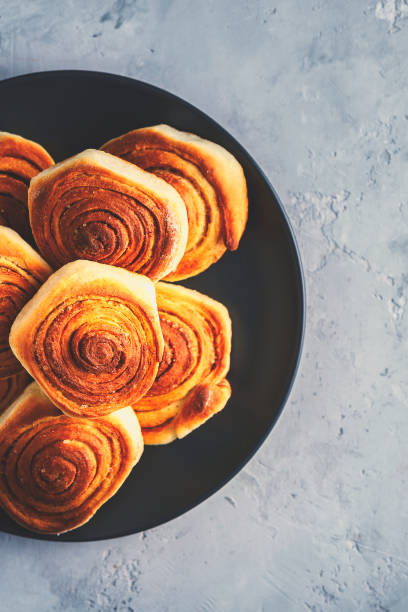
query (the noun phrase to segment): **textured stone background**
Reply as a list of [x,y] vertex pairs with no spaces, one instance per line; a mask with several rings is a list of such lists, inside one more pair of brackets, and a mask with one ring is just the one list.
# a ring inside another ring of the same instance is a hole
[[220,492],[185,516],[150,532],[120,540],[80,545],[36,542],[0,534],[0,609],[17,611],[110,610],[279,612],[288,610],[405,612],[408,608],[407,505],[406,493],[408,419],[407,412],[408,160],[408,0],[324,0],[216,1],[81,0],[14,2],[0,0],[0,77],[47,69],[86,68],[125,74],[162,86],[194,103],[231,131],[252,153],[274,183],[292,220],[301,247],[308,289],[308,324],[302,365],[289,402],[275,430],[248,466]]

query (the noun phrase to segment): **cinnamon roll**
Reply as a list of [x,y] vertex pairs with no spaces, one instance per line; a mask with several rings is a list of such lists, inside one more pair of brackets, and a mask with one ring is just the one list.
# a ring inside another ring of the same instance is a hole
[[27,195],[29,182],[34,176],[54,163],[52,158],[42,146],[32,141],[17,135],[5,132],[0,132],[0,225],[7,226],[15,230],[26,240],[31,241],[32,237],[29,222],[27,203]]
[[197,427],[211,416],[223,408],[231,393],[229,384],[225,379],[230,363],[231,339],[231,322],[226,308],[220,303],[196,291],[173,284],[159,282],[156,286],[156,295],[161,327],[164,338],[164,352],[155,381],[145,396],[133,406],[139,419],[146,444],[163,444],[185,435]]
[[0,226],[0,379],[7,378],[21,372],[23,368],[11,351],[9,344],[9,334],[12,323],[24,305],[34,294],[39,287],[48,277],[52,271],[43,258],[11,228]]
[[203,271],[219,259],[227,249],[236,250],[246,225],[248,206],[246,182],[242,167],[233,155],[219,145],[192,134],[177,130],[167,125],[158,125],[151,127],[136,129],[108,142],[100,148],[151,172],[165,180],[177,190],[186,204],[189,224],[188,242],[185,253],[177,268],[166,276],[165,280],[175,281],[193,276]]
[[79,260],[65,265],[48,279],[17,317],[11,329],[10,344],[16,356],[53,402],[67,415],[96,418],[137,402],[149,390],[155,379],[163,352],[163,338],[160,326],[153,283],[147,278],[122,269],[93,262]]
[[42,392],[36,383],[32,383],[0,418],[0,505],[17,523],[34,532],[50,534],[58,534],[74,529],[86,523],[105,502],[116,493],[138,461],[143,451],[143,440],[137,419],[131,408],[124,408],[102,418],[94,419],[74,418],[63,415]]
[[39,174],[31,181],[28,200],[32,230],[37,246],[45,258],[56,268],[70,261],[85,259],[116,266],[145,275],[155,281],[167,275],[176,268],[185,251],[188,229],[188,224],[185,204],[175,189],[165,181],[131,164],[105,152],[89,149]]

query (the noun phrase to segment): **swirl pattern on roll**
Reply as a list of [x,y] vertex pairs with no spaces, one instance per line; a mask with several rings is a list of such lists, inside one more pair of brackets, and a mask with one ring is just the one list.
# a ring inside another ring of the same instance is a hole
[[40,172],[54,164],[53,160],[43,147],[32,141],[17,135],[4,132],[0,132],[0,226],[7,226],[17,231],[26,241],[32,241],[27,204],[28,187],[31,179]]
[[[164,339],[164,351],[155,382],[142,400],[133,406],[140,421],[146,444],[161,444],[186,435],[185,424],[195,410],[196,420],[193,429],[219,410],[223,399],[225,404],[230,394],[229,384],[224,380],[229,369],[231,344],[231,322],[226,308],[220,303],[196,291],[173,284],[159,282],[156,286],[156,295],[161,327]],[[222,382],[221,392],[214,388]],[[210,394],[204,401],[204,394],[212,390]]]
[[30,379],[29,375],[24,371],[7,378],[0,379],[0,414],[9,407],[16,397],[21,394],[21,393],[28,384]]
[[137,420],[130,407],[120,410],[107,417],[92,420],[63,416],[33,382],[0,419],[0,504],[15,521],[30,530],[42,533],[61,533],[77,527],[88,521],[102,505],[117,491],[141,456],[143,449],[143,441]]
[[68,415],[76,416],[99,417],[136,402],[147,392],[154,381],[163,352],[163,339],[159,321],[153,283],[146,278],[119,268],[86,261],[79,261],[68,264],[51,276],[17,318],[10,333],[10,344],[17,357],[56,405]]
[[11,326],[16,317],[26,303],[51,273],[51,269],[45,261],[13,230],[7,227],[0,226],[0,379],[7,378],[20,372],[24,369],[13,354],[9,345],[9,334]]
[[189,224],[189,232],[186,250],[182,260],[175,271],[167,275],[165,280],[175,281],[195,275],[206,269],[223,255],[226,249],[236,250],[246,226],[248,207],[246,181],[241,165],[232,155],[221,146],[192,134],[179,131],[165,124],[151,127],[134,130],[110,141],[103,145],[102,149],[139,166],[164,179],[178,191],[186,205]]
[[186,207],[176,190],[161,179],[107,153],[95,150],[87,150],[45,171],[32,180],[29,191],[29,208],[33,235],[41,253],[55,268],[79,258],[121,267],[147,276],[155,282],[176,268],[185,250],[187,240],[188,226]]

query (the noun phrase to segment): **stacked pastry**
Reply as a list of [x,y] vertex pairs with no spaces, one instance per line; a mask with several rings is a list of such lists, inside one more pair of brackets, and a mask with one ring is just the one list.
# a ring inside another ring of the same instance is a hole
[[[202,273],[228,250],[237,248],[247,220],[247,195],[244,174],[238,161],[220,145],[164,125],[134,130],[103,145],[102,150],[88,149],[56,165],[40,145],[10,134],[0,134],[0,179],[3,183],[0,210],[0,504],[19,524],[40,533],[60,533],[81,526],[118,490],[142,455],[144,445],[167,444],[190,433],[224,408],[232,392],[227,379],[231,347],[231,324],[227,308],[212,298],[172,282]],[[39,254],[26,242],[33,236]]]

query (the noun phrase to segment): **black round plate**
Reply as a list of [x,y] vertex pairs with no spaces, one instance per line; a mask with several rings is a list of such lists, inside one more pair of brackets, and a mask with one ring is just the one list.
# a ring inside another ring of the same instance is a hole
[[89,541],[116,537],[139,532],[161,524],[184,513],[214,493],[241,469],[263,442],[277,420],[293,383],[300,355],[304,328],[304,290],[300,259],[288,220],[272,187],[259,167],[246,151],[231,135],[198,109],[168,92],[136,80],[104,73],[81,71],[57,71],[25,75],[0,82],[0,130],[16,133],[40,142],[58,162],[86,148],[98,148],[106,141],[135,128],[163,123],[191,132],[218,143],[233,153],[243,166],[248,183],[250,208],[248,225],[238,251],[227,254],[207,271],[183,283],[224,303],[230,311],[233,328],[233,347],[229,379],[232,386],[232,397],[223,411],[186,438],[166,446],[146,448],[141,460],[119,492],[101,508],[88,524],[61,537],[36,536],[21,528],[0,510],[0,530],[18,535],[63,541]]

